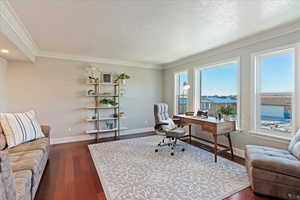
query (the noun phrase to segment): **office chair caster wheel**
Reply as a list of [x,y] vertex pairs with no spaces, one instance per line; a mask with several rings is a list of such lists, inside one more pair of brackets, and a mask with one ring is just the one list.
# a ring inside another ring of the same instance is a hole
[[174,155],[173,151],[172,153],[170,153],[171,156],[175,156]]
[[155,149],[155,152],[158,152],[158,149]]
[[180,150],[183,152],[186,150],[183,148]]

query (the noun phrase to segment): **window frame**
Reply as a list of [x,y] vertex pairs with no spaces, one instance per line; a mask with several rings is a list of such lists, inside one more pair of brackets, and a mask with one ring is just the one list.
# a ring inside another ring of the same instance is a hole
[[241,120],[242,122],[241,115],[241,78],[240,61],[240,57],[235,57],[227,59],[218,62],[205,64],[206,65],[199,66],[194,68],[194,92],[193,90],[194,98],[194,111],[196,111],[200,106],[201,85],[202,83],[201,78],[201,74],[200,72],[206,69],[221,67],[226,65],[233,64],[233,63],[237,65],[237,114],[236,126],[237,130],[241,130]]
[[[189,77],[188,70],[182,70],[180,71],[176,71],[173,73],[174,81],[174,97],[173,95],[174,104],[173,108],[174,110],[174,114],[178,114],[177,103],[177,92],[179,84],[178,81],[177,76],[178,76],[183,73],[186,73],[188,82],[189,82]],[[187,111],[189,107],[189,103],[187,103]],[[187,95],[188,99],[189,102],[189,92]]]
[[[252,85],[251,94],[252,97],[251,102],[251,128],[250,132],[256,134],[274,137],[283,138],[290,138],[293,133],[294,133],[296,129],[297,117],[297,107],[296,103],[297,89],[297,73],[298,69],[297,62],[297,51],[299,44],[290,45],[269,49],[265,50],[251,54],[251,87]],[[260,86],[261,82],[260,77],[260,64],[262,59],[284,54],[285,53],[294,52],[293,61],[293,92],[291,102],[292,100],[292,130],[293,130],[291,134],[289,134],[282,132],[271,130],[264,130],[260,128],[261,124],[260,115],[261,114],[260,109],[261,102],[260,95]]]

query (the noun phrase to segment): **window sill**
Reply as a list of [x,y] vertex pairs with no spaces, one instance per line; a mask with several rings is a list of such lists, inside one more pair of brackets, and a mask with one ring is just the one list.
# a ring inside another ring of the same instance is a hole
[[278,142],[289,143],[292,137],[290,134],[282,135],[275,135],[271,133],[261,131],[257,130],[252,130],[248,132],[251,133],[249,134],[260,137],[267,139],[270,139]]

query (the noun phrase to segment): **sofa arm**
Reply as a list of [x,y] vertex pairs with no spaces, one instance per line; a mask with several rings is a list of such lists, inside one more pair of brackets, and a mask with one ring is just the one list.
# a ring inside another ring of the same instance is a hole
[[7,200],[16,199],[16,189],[12,172],[10,164],[10,160],[8,152],[6,150],[4,151],[0,151],[0,199],[3,200],[1,199]]
[[49,137],[50,135],[50,130],[51,130],[50,126],[46,125],[41,125],[42,132],[43,132],[46,137]]

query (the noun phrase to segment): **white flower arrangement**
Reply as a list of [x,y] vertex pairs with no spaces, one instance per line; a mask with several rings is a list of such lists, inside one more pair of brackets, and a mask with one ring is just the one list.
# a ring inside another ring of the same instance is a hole
[[99,65],[96,65],[92,64],[86,68],[87,75],[90,79],[91,78],[95,80],[99,80],[101,73],[101,69]]

